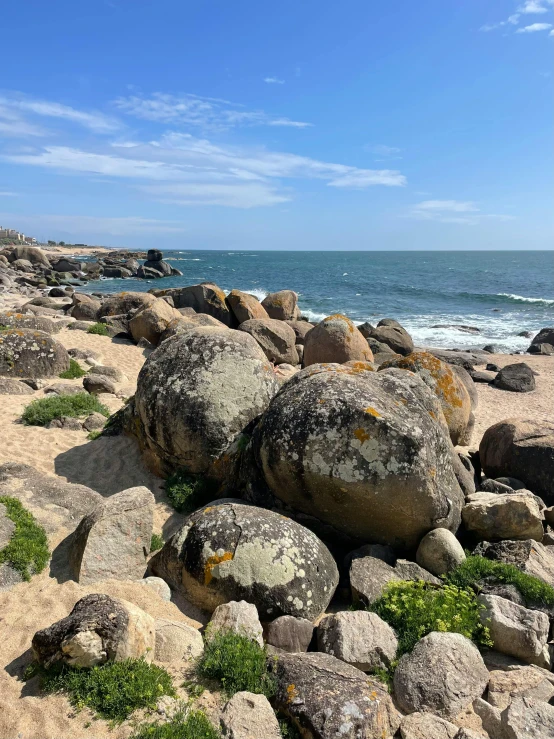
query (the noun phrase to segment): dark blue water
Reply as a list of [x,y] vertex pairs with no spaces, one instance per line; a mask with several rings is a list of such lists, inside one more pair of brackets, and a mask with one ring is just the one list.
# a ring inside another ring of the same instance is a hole
[[[287,288],[298,292],[301,310],[310,320],[317,321],[332,313],[344,313],[357,322],[369,321],[374,323],[383,317],[395,317],[410,331],[416,343],[447,347],[478,347],[493,341],[507,350],[525,349],[530,341],[516,335],[523,330],[536,331],[542,327],[554,325],[554,252],[288,252],[167,251],[164,258],[183,272],[183,276],[153,281],[132,280],[103,280],[89,283],[87,291],[116,292],[123,290],[147,291],[153,287],[174,287],[212,281],[226,291],[236,288],[255,294],[261,299],[269,292]],[[455,328],[432,328],[437,324],[465,324],[480,328],[480,335],[467,334]]]

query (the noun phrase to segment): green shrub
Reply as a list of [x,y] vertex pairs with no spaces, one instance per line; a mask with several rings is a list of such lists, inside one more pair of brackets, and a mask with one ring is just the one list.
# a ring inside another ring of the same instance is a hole
[[75,359],[71,358],[70,361],[70,365],[69,369],[59,374],[59,378],[64,379],[77,379],[82,377],[87,373],[83,369]]
[[6,508],[8,517],[14,522],[15,528],[8,543],[0,552],[0,564],[7,563],[20,574],[25,581],[30,581],[31,575],[41,572],[49,561],[49,553],[47,536],[43,528],[39,526],[31,513],[25,509],[18,499],[6,496],[1,496],[0,501]]
[[282,716],[278,715],[279,722],[279,726],[281,733],[282,739],[302,739],[301,735],[299,731],[290,719],[281,717]]
[[220,682],[224,691],[231,696],[240,691],[246,691],[271,697],[275,692],[275,679],[267,670],[267,651],[246,636],[231,632],[219,631],[211,635],[207,634],[204,653],[200,659],[197,668],[200,677],[214,679]]
[[152,534],[150,546],[150,552],[158,551],[162,548],[165,542],[162,536],[158,534]]
[[138,732],[132,735],[131,739],[221,739],[221,734],[210,722],[203,712],[199,711],[189,711],[186,715],[183,713],[177,715],[169,721],[165,723],[146,724],[139,727]]
[[87,333],[105,336],[108,336],[108,328],[106,324],[96,322],[87,329]]
[[87,438],[90,440],[95,440],[101,437],[102,435],[102,431],[100,430],[93,430],[88,433]]
[[154,709],[159,698],[165,695],[176,696],[169,673],[164,669],[140,659],[128,659],[120,662],[111,662],[90,668],[82,669],[58,665],[47,670],[40,670],[41,688],[45,693],[66,693],[72,706],[79,710],[86,706],[101,717],[118,724],[127,719],[137,708]]
[[445,581],[460,588],[477,587],[481,581],[494,581],[515,586],[528,604],[554,606],[554,588],[541,580],[523,572],[515,566],[492,560],[480,556],[470,555],[462,563],[445,577]]
[[165,490],[172,505],[178,512],[187,514],[196,510],[212,500],[214,491],[213,485],[203,477],[189,474],[181,470],[172,474],[165,482]]
[[484,609],[478,602],[475,594],[472,590],[460,588],[450,584],[440,587],[421,581],[401,581],[389,583],[382,596],[372,604],[371,609],[391,626],[397,633],[399,644],[397,656],[411,651],[419,639],[433,631],[460,633],[480,645],[492,646],[488,628],[481,623],[479,612]]
[[55,419],[59,419],[63,416],[76,417],[88,415],[93,412],[97,412],[109,417],[109,410],[99,402],[97,396],[83,392],[72,395],[53,395],[33,401],[23,410],[22,419],[26,425],[43,426]]

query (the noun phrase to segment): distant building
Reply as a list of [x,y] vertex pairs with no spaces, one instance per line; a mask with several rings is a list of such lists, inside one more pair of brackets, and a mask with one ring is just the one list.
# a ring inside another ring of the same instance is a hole
[[16,242],[36,243],[36,239],[34,237],[26,236],[24,234],[13,229],[4,228],[0,225],[0,239],[10,239]]

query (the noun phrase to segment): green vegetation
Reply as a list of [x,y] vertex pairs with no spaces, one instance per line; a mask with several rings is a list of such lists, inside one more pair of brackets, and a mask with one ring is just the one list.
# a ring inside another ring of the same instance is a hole
[[102,430],[93,430],[88,433],[87,438],[90,440],[95,440],[101,437],[102,435]]
[[74,417],[84,416],[97,411],[108,418],[109,410],[99,402],[97,396],[84,392],[73,395],[53,395],[33,401],[25,408],[21,418],[26,425],[44,426],[54,419],[58,419],[63,416]]
[[9,542],[0,552],[0,564],[7,563],[20,574],[25,581],[30,581],[31,575],[41,572],[48,562],[50,556],[47,537],[43,528],[38,525],[34,517],[23,506],[17,499],[6,496],[1,496],[0,501],[6,508],[8,517],[14,522],[15,528]]
[[162,536],[158,534],[152,534],[150,546],[150,552],[158,551],[162,548],[165,542]]
[[299,731],[293,723],[287,718],[283,718],[278,715],[280,731],[283,739],[302,739],[301,735]]
[[241,691],[246,691],[258,694],[262,694],[269,698],[275,694],[275,679],[268,671],[266,650],[246,636],[231,632],[219,631],[211,635],[207,634],[204,652],[198,663],[197,670],[200,677],[219,681],[224,691],[230,696]]
[[87,373],[79,364],[75,359],[70,359],[70,365],[69,369],[59,374],[60,379],[77,379],[83,377]]
[[196,510],[212,500],[214,491],[213,486],[210,482],[203,477],[189,474],[182,470],[179,470],[172,474],[165,482],[165,489],[172,505],[178,512],[187,514]]
[[146,724],[139,727],[138,732],[132,735],[131,739],[221,739],[221,734],[210,722],[203,712],[199,711],[190,711],[187,713],[179,713],[169,721],[165,723]]
[[165,695],[176,697],[170,674],[163,668],[148,663],[141,659],[128,659],[120,662],[112,662],[86,669],[73,668],[66,665],[53,667],[48,670],[38,669],[41,680],[41,689],[46,693],[67,693],[72,706],[79,710],[86,706],[100,716],[117,724],[128,718],[138,708],[154,709],[159,698]]
[[100,323],[95,323],[87,329],[87,333],[105,336],[108,336],[108,328],[106,324]]
[[412,650],[418,640],[433,631],[460,633],[479,645],[492,646],[488,628],[482,624],[479,615],[483,607],[478,603],[475,593],[469,589],[460,588],[450,584],[440,587],[421,581],[390,582],[382,596],[372,604],[371,609],[391,626],[397,633],[399,643],[397,658]]
[[541,580],[523,572],[515,566],[492,560],[479,556],[472,555],[467,557],[458,567],[447,575],[445,579],[448,583],[459,588],[478,587],[480,582],[486,581],[495,581],[515,586],[528,604],[554,606],[554,588]]

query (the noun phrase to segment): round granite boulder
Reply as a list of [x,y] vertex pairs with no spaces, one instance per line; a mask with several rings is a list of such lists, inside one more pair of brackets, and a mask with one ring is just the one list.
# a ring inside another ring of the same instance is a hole
[[338,571],[334,560],[327,548],[312,532],[290,519],[269,510],[230,502],[220,503],[216,502],[189,515],[185,523],[153,558],[150,563],[151,572],[162,578],[199,607],[211,611],[224,602],[244,600],[255,605],[262,620],[270,620],[285,614],[313,620],[325,611],[338,583]]
[[464,498],[455,476],[452,445],[438,419],[441,415],[439,403],[421,381],[411,375],[404,380],[399,373],[389,374],[336,365],[317,365],[294,375],[282,388],[262,417],[253,437],[254,450],[266,481],[274,495],[295,509],[314,516],[344,533],[362,540],[398,546],[416,546],[423,535],[433,528],[441,527],[456,531]]
[[12,329],[0,331],[0,376],[33,378],[54,377],[69,369],[70,358],[64,346],[46,333],[41,331],[28,329]]
[[373,361],[373,355],[366,340],[350,319],[340,314],[335,314],[327,317],[312,329],[305,337],[303,362],[306,367],[315,363],[330,362],[341,364],[352,360],[369,362]]

